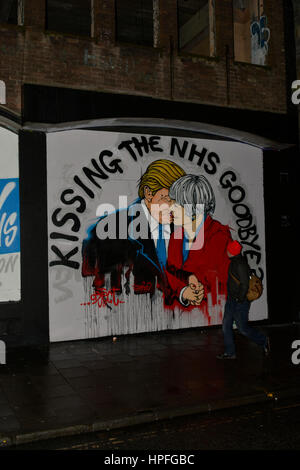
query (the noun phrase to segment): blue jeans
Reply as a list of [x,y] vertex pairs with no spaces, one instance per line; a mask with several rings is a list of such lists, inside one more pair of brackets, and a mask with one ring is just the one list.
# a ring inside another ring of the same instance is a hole
[[249,326],[248,321],[248,316],[250,308],[250,302],[246,300],[240,303],[235,300],[229,297],[226,302],[222,326],[224,338],[225,349],[225,353],[229,355],[235,355],[235,348],[233,328],[233,321],[235,321],[237,327],[241,334],[245,335],[248,339],[263,347],[267,344],[267,339],[265,335],[261,332]]

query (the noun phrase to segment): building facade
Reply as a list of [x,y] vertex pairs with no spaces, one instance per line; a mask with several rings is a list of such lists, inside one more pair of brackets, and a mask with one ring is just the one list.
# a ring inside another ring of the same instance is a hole
[[[108,0],[72,1],[60,2],[61,6],[50,0],[6,0],[2,8],[0,64],[1,68],[1,77],[6,87],[6,102],[3,109],[21,117],[23,104],[22,91],[25,84],[145,96],[161,99],[284,114],[287,110],[286,94],[285,21],[283,1],[276,2],[276,9],[273,1],[231,0],[216,1],[176,0],[133,2]],[[198,16],[203,17],[203,24],[196,21]]]
[[[294,26],[295,48],[295,57],[296,67],[295,82],[300,79],[300,7],[299,3],[295,0],[293,2],[293,12]],[[296,92],[295,98],[294,105],[299,111],[299,94],[297,90],[299,90],[299,87],[297,83],[293,88],[292,92],[294,93]]]

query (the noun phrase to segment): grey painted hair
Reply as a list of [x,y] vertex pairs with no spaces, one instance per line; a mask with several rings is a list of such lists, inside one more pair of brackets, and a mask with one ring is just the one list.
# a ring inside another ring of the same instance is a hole
[[205,176],[201,175],[200,176],[188,174],[180,178],[173,183],[169,191],[169,197],[174,200],[180,205],[184,207],[186,212],[189,217],[193,217],[204,211],[205,216],[213,214],[215,209],[215,196],[212,188]]

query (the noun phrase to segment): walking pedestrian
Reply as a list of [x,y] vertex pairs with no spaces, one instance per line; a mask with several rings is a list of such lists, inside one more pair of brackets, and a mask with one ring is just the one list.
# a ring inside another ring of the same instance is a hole
[[230,263],[228,271],[227,292],[227,296],[222,325],[224,340],[225,352],[217,356],[218,359],[236,359],[236,351],[234,339],[233,324],[234,321],[240,333],[244,335],[250,340],[254,342],[262,348],[266,356],[270,353],[270,345],[269,338],[261,332],[248,324],[248,318],[250,307],[250,303],[247,298],[247,294],[249,286],[250,269],[246,258],[242,253],[242,247],[239,242],[233,241],[228,244],[227,249],[227,253],[230,259]]

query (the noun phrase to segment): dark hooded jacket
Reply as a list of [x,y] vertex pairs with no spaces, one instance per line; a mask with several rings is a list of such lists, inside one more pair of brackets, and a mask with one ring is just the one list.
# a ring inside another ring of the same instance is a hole
[[[249,286],[249,278],[251,272],[247,260],[245,256],[241,254],[232,257],[230,263],[228,273],[227,289],[228,297],[233,299],[239,302],[244,302],[247,298],[247,294]],[[238,283],[232,278],[231,273],[240,282]]]

